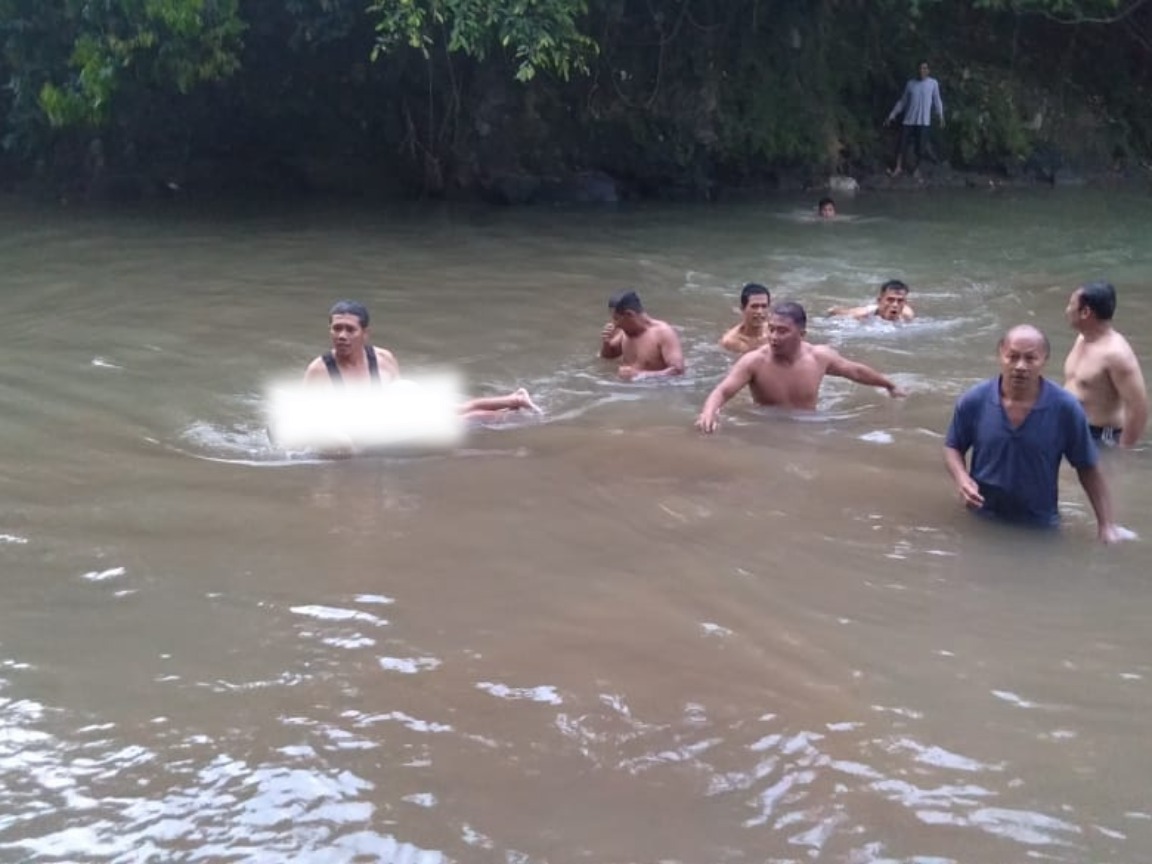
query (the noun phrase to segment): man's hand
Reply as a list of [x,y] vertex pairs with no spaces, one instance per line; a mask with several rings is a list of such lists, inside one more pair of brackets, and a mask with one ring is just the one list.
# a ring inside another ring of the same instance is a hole
[[717,425],[717,414],[712,412],[706,412],[700,414],[695,423],[696,427],[701,431],[707,434],[715,432]]
[[959,493],[965,504],[970,508],[977,509],[983,505],[984,499],[979,490],[979,487],[975,480],[969,474],[965,474],[958,482],[957,487]]
[[629,381],[636,380],[640,375],[640,371],[634,367],[629,365],[621,365],[619,368],[617,373],[619,378],[625,381]]
[[887,388],[891,398],[905,398],[909,395],[907,391],[898,385],[894,384],[891,387]]
[[609,342],[614,337],[617,330],[617,325],[613,322],[608,322],[602,330],[602,341]]

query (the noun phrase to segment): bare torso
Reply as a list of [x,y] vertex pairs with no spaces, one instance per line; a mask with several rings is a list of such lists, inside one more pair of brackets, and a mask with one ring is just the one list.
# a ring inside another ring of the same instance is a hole
[[1123,401],[1112,379],[1112,371],[1120,362],[1128,362],[1134,356],[1130,345],[1121,334],[1111,331],[1101,338],[1093,341],[1087,341],[1083,335],[1079,335],[1065,362],[1065,389],[1072,393],[1080,401],[1091,424],[1103,427],[1123,428],[1125,421]]
[[784,361],[774,357],[768,347],[760,348],[749,361],[752,365],[749,389],[753,399],[758,404],[768,406],[779,406],[813,411],[817,406],[820,386],[832,357],[830,352],[822,346],[815,346],[804,343],[795,358],[790,361]]
[[662,371],[670,365],[662,349],[666,339],[676,336],[670,325],[654,319],[644,332],[636,336],[623,335],[621,360],[622,365],[632,367],[639,371]]
[[720,343],[725,349],[735,353],[746,353],[766,345],[768,336],[766,324],[761,326],[758,332],[748,333],[744,328],[743,322],[731,328],[722,338]]
[[[343,381],[357,383],[366,383],[370,381],[370,371],[366,351],[354,351],[349,358],[336,357],[337,367]],[[393,354],[385,349],[373,347],[376,357],[381,382],[390,382],[399,377],[399,366]],[[309,364],[305,374],[305,382],[332,381],[323,357],[318,357]]]

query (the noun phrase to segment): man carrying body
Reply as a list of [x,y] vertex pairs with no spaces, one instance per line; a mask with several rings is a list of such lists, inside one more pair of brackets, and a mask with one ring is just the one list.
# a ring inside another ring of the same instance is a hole
[[740,297],[742,321],[726,332],[720,341],[720,345],[729,351],[739,355],[763,346],[767,341],[767,322],[770,294],[768,288],[755,283],[747,283],[743,288]]
[[744,387],[748,387],[754,401],[760,405],[812,410],[816,408],[820,385],[825,375],[843,377],[861,384],[885,388],[893,397],[903,397],[906,393],[884,375],[865,365],[847,360],[828,345],[815,346],[806,341],[806,314],[801,304],[787,301],[773,305],[768,322],[768,344],[743,356],[735,363],[727,376],[709,395],[695,424],[704,432],[710,433],[716,430],[718,416],[723,406]]
[[[1099,540],[1110,543],[1121,539],[1122,530],[1114,523],[1110,495],[1098,462],[1098,451],[1090,436],[1086,415],[1075,397],[1040,374],[1051,352],[1047,337],[1031,324],[1011,328],[998,343],[1001,374],[976,385],[958,398],[946,438],[943,459],[964,503],[975,511],[1010,522],[1041,527],[1058,527],[1058,476],[1062,458],[1067,458],[1077,472],[1095,514]],[[972,453],[970,469],[964,461],[969,449]]]
[[1076,288],[1065,311],[1068,322],[1079,335],[1065,362],[1065,388],[1079,400],[1087,416],[1093,438],[1103,444],[1131,448],[1141,440],[1148,420],[1148,398],[1139,361],[1125,337],[1113,329],[1112,320],[1116,305],[1115,288],[1108,282],[1093,282]]
[[683,375],[685,367],[679,336],[673,327],[665,322],[651,318],[645,312],[636,291],[626,291],[611,298],[608,305],[612,312],[612,320],[602,329],[602,341],[599,356],[604,359],[620,358],[622,362],[617,375],[624,380],[633,381],[648,378],[664,378]]
[[[383,384],[395,382],[400,374],[398,362],[391,352],[371,345],[369,341],[369,313],[365,306],[356,301],[338,301],[329,311],[329,327],[332,349],[311,362],[307,368],[304,379],[306,384],[329,383],[334,386],[341,386],[347,381],[357,384]],[[478,420],[495,418],[510,410],[526,408],[539,411],[527,391],[522,388],[506,396],[468,400],[459,406],[458,411],[465,419]]]
[[909,79],[900,98],[883,124],[890,125],[897,115],[903,112],[904,116],[898,141],[895,166],[889,173],[894,177],[902,173],[905,153],[910,145],[915,145],[918,170],[920,159],[925,156],[935,163],[936,159],[930,140],[931,115],[934,108],[939,117],[941,129],[945,126],[944,114],[939,85],[936,79],[929,76],[929,65],[924,60],[918,66],[918,79]]
[[901,280],[889,280],[881,286],[875,303],[859,307],[833,307],[828,312],[828,316],[844,316],[862,320],[873,316],[889,321],[912,321],[915,316],[914,310],[906,303],[910,288]]

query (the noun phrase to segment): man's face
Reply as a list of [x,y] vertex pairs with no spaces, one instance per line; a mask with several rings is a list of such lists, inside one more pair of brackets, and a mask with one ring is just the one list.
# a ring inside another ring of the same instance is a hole
[[1084,316],[1081,304],[1081,293],[1080,289],[1076,289],[1071,295],[1065,310],[1065,317],[1070,326],[1075,328]]
[[625,334],[631,336],[636,335],[643,330],[639,323],[637,313],[633,310],[628,310],[622,311],[613,310],[612,318],[614,322]]
[[918,68],[918,74],[920,79],[926,79],[929,75],[929,67],[927,63],[921,63]]
[[900,320],[907,301],[907,292],[895,289],[890,289],[884,291],[879,297],[877,303],[877,316],[885,320],[894,321]]
[[999,348],[999,357],[1003,379],[1014,389],[1027,389],[1037,381],[1048,358],[1043,341],[1037,334],[1033,334],[1026,332],[1010,335]]
[[821,218],[828,219],[834,218],[836,214],[835,205],[830,203],[825,203],[819,207],[819,215]]
[[363,352],[367,330],[361,326],[357,316],[350,314],[337,314],[330,317],[330,335],[334,353],[340,357],[350,357],[356,352]]
[[798,351],[804,337],[805,331],[798,326],[791,318],[777,315],[770,315],[768,319],[768,342],[772,355],[789,359]]
[[749,297],[748,302],[742,312],[744,323],[752,327],[760,328],[768,318],[769,299],[767,295],[763,294],[754,294]]

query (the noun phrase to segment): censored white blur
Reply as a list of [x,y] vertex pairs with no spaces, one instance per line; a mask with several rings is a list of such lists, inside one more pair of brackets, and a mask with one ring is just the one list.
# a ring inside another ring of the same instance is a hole
[[384,385],[346,383],[341,386],[307,386],[297,381],[269,385],[267,405],[269,433],[276,446],[289,450],[370,450],[448,448],[458,445],[465,435],[465,423],[458,410],[463,398],[459,377],[451,373],[429,374]]

